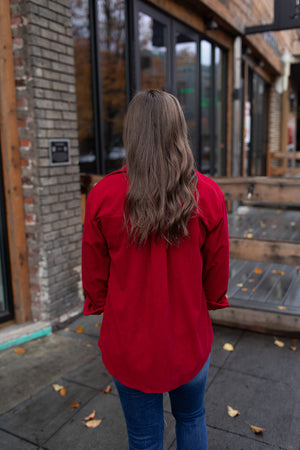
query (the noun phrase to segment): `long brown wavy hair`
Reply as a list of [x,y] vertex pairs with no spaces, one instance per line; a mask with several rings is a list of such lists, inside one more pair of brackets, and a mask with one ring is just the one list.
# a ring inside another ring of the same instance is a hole
[[124,215],[130,238],[135,241],[137,246],[146,242],[152,234],[159,235],[170,244],[178,244],[181,236],[188,236],[188,225],[192,212],[196,210],[197,200],[197,192],[196,188],[197,180],[193,155],[188,142],[187,127],[183,112],[178,100],[171,94],[154,89],[136,93],[129,105],[124,124],[123,139],[126,152],[127,172],[129,180],[129,186],[124,207]]

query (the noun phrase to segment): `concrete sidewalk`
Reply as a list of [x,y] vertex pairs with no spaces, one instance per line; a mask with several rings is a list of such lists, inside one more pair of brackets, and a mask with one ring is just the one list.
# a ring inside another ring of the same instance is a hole
[[[25,354],[16,354],[13,348],[0,352],[0,414],[0,448],[6,450],[30,449],[73,450],[123,450],[128,448],[126,429],[116,389],[100,358],[97,343],[99,332],[98,317],[81,317],[66,328],[51,335],[22,345],[25,350]],[[261,334],[218,326],[214,326],[215,334],[206,397],[209,450],[284,449],[300,450],[300,403],[299,399],[300,373],[300,347],[298,342],[288,337],[278,338],[286,345],[281,348],[274,344],[275,336]],[[167,394],[165,397],[165,449],[176,449],[174,423]],[[96,409],[96,418],[103,420],[97,428],[90,429],[85,426],[83,418],[89,414]],[[66,387],[66,395],[62,396],[52,388],[53,382]],[[240,411],[240,415],[233,418],[227,414],[227,405]],[[255,434],[251,431],[250,424],[266,429],[260,434]],[[234,351],[230,352],[223,349],[225,342],[234,345]],[[109,384],[113,390],[107,394],[101,393]],[[79,402],[80,406],[74,410],[69,406],[74,402]],[[81,324],[83,333],[75,332]],[[290,346],[296,347],[295,351],[289,350]]]

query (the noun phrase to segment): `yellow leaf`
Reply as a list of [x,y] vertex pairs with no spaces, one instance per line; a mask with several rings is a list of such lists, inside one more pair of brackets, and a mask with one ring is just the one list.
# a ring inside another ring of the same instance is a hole
[[256,434],[259,434],[263,432],[264,431],[266,430],[263,428],[251,425],[250,424],[251,430],[252,432]]
[[57,391],[61,391],[59,390],[63,389],[63,386],[58,384],[54,384],[52,385],[54,390]]
[[296,351],[297,347],[295,346],[291,346],[288,348],[292,351]]
[[284,342],[280,341],[276,339],[274,342],[275,345],[282,348],[283,347],[285,346]]
[[79,407],[80,405],[80,403],[78,402],[74,402],[69,405],[70,407],[70,408],[74,409]]
[[274,269],[270,272],[274,273],[277,273],[277,270]]
[[100,322],[97,322],[95,325],[96,329],[97,328],[100,326]]
[[234,409],[228,405],[227,406],[227,411],[229,416],[232,417],[237,417],[235,416],[240,415],[240,412],[239,411]]
[[225,297],[228,299],[229,299],[229,297],[226,293]]
[[251,233],[249,233],[245,236],[250,239],[253,238],[253,234]]
[[278,274],[283,276],[283,275],[286,273],[280,270],[277,271]]
[[83,329],[82,326],[79,325],[76,330],[77,333],[83,333]]
[[255,274],[261,274],[262,273],[262,269],[258,267],[259,268],[255,268],[254,271]]
[[111,385],[108,385],[102,392],[102,393],[106,394],[110,393],[112,389]]
[[84,419],[85,421],[89,421],[90,420],[95,419],[96,415],[96,411],[94,410],[93,409],[92,413],[91,413],[86,417]]
[[99,426],[101,424],[102,420],[100,419],[96,420],[91,420],[85,423],[86,427],[91,428],[95,428]]
[[252,292],[255,292],[256,290],[256,288],[252,288]]
[[25,349],[21,347],[16,347],[14,350],[15,353],[18,354],[23,354],[25,353]]
[[234,351],[234,349],[233,345],[229,343],[225,343],[223,346],[223,349],[227,351]]
[[67,391],[66,392],[66,388],[63,387],[60,391],[60,395],[63,396],[65,396]]
[[245,292],[248,291],[248,288],[247,288],[243,287],[245,288],[240,289]]
[[243,285],[243,283],[237,283],[238,288],[239,287],[242,287]]
[[284,306],[278,306],[277,308],[280,310],[286,310],[286,307]]
[[86,347],[92,347],[92,344],[88,344],[90,343],[86,344]]

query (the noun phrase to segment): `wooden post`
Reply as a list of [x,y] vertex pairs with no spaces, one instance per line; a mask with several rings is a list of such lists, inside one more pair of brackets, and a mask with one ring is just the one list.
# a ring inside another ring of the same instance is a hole
[[5,196],[6,203],[8,236],[14,302],[15,318],[17,323],[22,323],[31,320],[31,311],[29,281],[28,262],[25,230],[24,209],[22,187],[18,132],[15,85],[11,29],[10,12],[9,0],[0,0],[0,114],[1,148]]

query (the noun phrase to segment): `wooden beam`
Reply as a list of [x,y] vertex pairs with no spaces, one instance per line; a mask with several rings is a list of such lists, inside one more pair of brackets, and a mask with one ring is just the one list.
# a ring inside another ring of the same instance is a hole
[[28,262],[25,230],[24,209],[22,187],[18,132],[14,71],[9,0],[0,0],[0,115],[1,149],[6,207],[7,215],[8,235],[14,303],[15,318],[17,323],[22,323],[31,320],[31,308],[29,282]]
[[[291,159],[300,160],[300,151],[296,151],[298,152],[270,152],[270,158],[289,159]],[[300,167],[299,168],[300,170]]]
[[[260,202],[296,204],[300,204],[300,179],[279,179],[264,177],[235,177],[231,178],[227,177],[214,177],[214,179],[223,191],[226,200],[232,200]],[[252,192],[250,199],[247,195]]]
[[253,261],[268,262],[295,265],[300,265],[300,243],[281,241],[264,240],[230,237],[230,257],[233,259],[243,259]]

